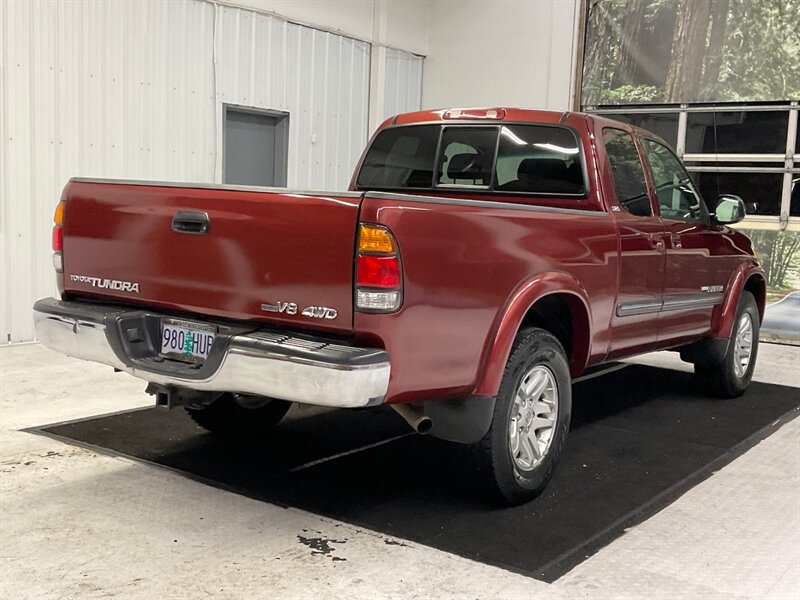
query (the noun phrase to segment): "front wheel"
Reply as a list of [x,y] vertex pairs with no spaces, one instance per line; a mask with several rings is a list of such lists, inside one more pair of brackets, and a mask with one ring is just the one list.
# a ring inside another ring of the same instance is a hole
[[695,363],[695,374],[713,395],[726,398],[733,398],[742,395],[751,382],[758,352],[760,320],[758,309],[754,296],[750,292],[744,291],[741,296],[737,310],[736,319],[726,348],[726,352],[721,362],[714,364]]
[[198,406],[188,406],[184,409],[196,423],[205,429],[221,437],[232,438],[256,438],[267,434],[283,417],[291,406],[291,402],[270,398],[245,394],[225,393],[208,405]]
[[496,401],[491,428],[475,448],[478,465],[485,482],[508,504],[518,504],[531,500],[540,494],[552,476],[564,447],[568,433],[571,413],[571,382],[566,355],[559,341],[547,331],[535,327],[519,331],[509,357]]

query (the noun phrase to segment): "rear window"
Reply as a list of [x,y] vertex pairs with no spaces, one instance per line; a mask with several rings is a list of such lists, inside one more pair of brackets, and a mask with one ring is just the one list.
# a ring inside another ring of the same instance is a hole
[[386,129],[381,132],[372,144],[361,168],[357,182],[359,186],[373,188],[431,188],[433,180],[433,171],[440,129],[438,125]]
[[496,145],[497,131],[495,127],[484,128],[468,127],[448,127],[442,132],[440,166],[437,172],[436,187],[472,187],[488,189],[491,183],[492,169]]
[[580,147],[574,133],[565,127],[536,125],[487,125],[459,126],[420,125],[385,129],[379,134],[368,151],[357,179],[357,187],[364,189],[422,189],[459,188],[467,190],[554,195],[583,196],[586,190]]
[[500,130],[496,177],[496,189],[503,191],[534,193],[575,195],[584,193],[584,180],[580,157],[580,149],[573,132],[565,128],[532,126],[503,126]]

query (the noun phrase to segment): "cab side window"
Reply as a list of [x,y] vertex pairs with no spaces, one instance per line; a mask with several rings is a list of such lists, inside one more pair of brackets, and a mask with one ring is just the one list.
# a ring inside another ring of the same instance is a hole
[[644,139],[643,143],[649,160],[657,193],[661,216],[667,219],[709,224],[709,214],[704,202],[695,189],[691,179],[683,166],[670,149],[660,143],[650,139]]
[[606,127],[603,131],[603,139],[612,174],[617,197],[619,202],[624,209],[633,215],[645,217],[652,216],[652,210],[647,190],[643,167],[634,140],[630,134],[622,130]]

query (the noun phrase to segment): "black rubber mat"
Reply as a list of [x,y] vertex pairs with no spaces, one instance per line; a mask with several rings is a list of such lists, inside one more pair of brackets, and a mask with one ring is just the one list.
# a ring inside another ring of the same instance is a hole
[[475,484],[469,448],[411,434],[403,421],[390,410],[328,410],[294,407],[268,442],[235,446],[218,440],[195,426],[183,412],[146,409],[39,428],[42,433],[176,469],[192,477],[255,498],[309,510],[551,582],[624,532],[625,528],[646,519],[796,414],[800,398],[798,389],[756,383],[738,400],[721,400],[704,397],[690,374],[641,366],[631,366],[575,385],[572,430],[562,462],[546,492],[533,502],[512,509],[494,505]]

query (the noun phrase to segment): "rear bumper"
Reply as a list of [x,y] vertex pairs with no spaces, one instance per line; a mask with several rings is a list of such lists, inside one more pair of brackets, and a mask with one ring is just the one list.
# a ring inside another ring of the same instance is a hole
[[151,383],[192,390],[256,394],[296,402],[335,407],[358,407],[376,405],[383,402],[388,386],[390,374],[389,355],[383,350],[346,346],[310,336],[292,335],[279,331],[220,325],[208,358],[201,367],[159,357],[158,350],[160,346],[160,317],[169,315],[81,302],[62,301],[49,298],[38,301],[34,306],[35,326],[38,339],[47,347],[73,357],[108,365]]

